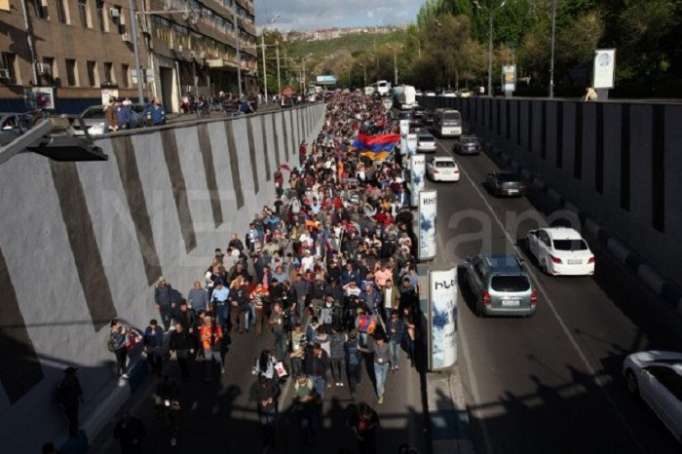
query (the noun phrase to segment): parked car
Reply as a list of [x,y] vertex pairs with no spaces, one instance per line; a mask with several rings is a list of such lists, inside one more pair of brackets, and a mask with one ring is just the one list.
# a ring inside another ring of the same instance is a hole
[[480,255],[467,258],[464,263],[465,272],[464,276],[465,282],[475,299],[474,304],[477,315],[482,316],[494,315],[507,316],[532,316],[536,311],[538,298],[536,291],[521,259],[514,255]]
[[595,270],[595,257],[587,243],[577,231],[571,228],[560,227],[530,230],[527,235],[527,242],[529,251],[536,259],[540,267],[547,273],[551,275],[570,275],[574,276],[587,275],[593,275]]
[[427,91],[426,94],[427,97],[435,97],[436,95],[437,94],[433,91]]
[[427,153],[432,153],[436,151],[437,147],[436,141],[433,135],[427,131],[422,131],[418,133],[418,144],[417,151]]
[[502,171],[489,173],[485,183],[490,192],[498,196],[521,196],[525,194],[527,190],[527,186],[521,175],[515,172]]
[[448,90],[444,90],[441,94],[441,96],[451,98],[457,97],[454,91]]
[[458,96],[463,98],[467,98],[472,96],[472,92],[470,90],[466,89],[459,90],[458,95]]
[[446,157],[435,157],[426,163],[426,167],[427,177],[433,181],[456,182],[460,180],[460,173],[458,165],[453,158],[445,156]]
[[463,135],[453,144],[453,152],[463,155],[476,155],[480,154],[481,150],[481,145],[479,140],[476,136],[470,135]]
[[18,137],[31,128],[33,123],[33,119],[31,113],[0,113],[0,146],[3,146],[11,142]]
[[626,357],[623,364],[623,370],[628,390],[635,396],[640,397],[651,409],[671,432],[678,442],[682,443],[682,353],[667,351],[650,350],[631,354]]

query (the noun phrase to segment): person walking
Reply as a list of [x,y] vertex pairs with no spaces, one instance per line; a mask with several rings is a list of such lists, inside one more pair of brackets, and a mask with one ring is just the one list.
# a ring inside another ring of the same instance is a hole
[[326,381],[329,369],[329,358],[326,352],[322,348],[320,344],[316,343],[307,358],[307,373],[313,381],[316,393],[320,396],[321,400],[323,398],[326,387]]
[[147,361],[151,370],[151,372],[160,377],[161,375],[163,364],[163,346],[164,338],[162,329],[158,324],[157,320],[152,319],[149,324],[144,333],[143,338],[144,351],[147,357]]
[[152,98],[151,102],[145,107],[143,114],[145,118],[151,121],[152,126],[158,126],[162,125],[166,123],[166,113],[164,108],[161,104],[156,98]]
[[274,381],[269,379],[264,375],[259,375],[256,388],[256,395],[259,420],[263,430],[263,447],[266,449],[273,447],[275,442],[275,428],[277,413],[277,404],[276,400],[278,392]]
[[332,333],[330,337],[330,357],[332,374],[336,387],[343,387],[346,374],[346,354],[345,350],[346,338],[345,334],[341,332],[336,328],[332,328]]
[[126,328],[117,320],[113,320],[110,324],[111,329],[109,342],[110,350],[115,354],[116,362],[116,375],[121,378],[126,379],[128,378],[127,369],[127,358],[128,354],[127,339],[128,334]]
[[64,377],[57,388],[57,401],[67,420],[68,424],[68,435],[73,438],[78,437],[79,431],[79,410],[80,404],[83,400],[83,392],[77,374],[77,369],[73,367],[69,367],[64,370]]
[[201,281],[195,281],[192,289],[188,293],[187,300],[189,303],[192,310],[194,311],[195,315],[208,309],[209,298],[208,297],[208,293],[206,289],[202,287]]
[[173,314],[174,306],[172,294],[173,289],[167,282],[164,277],[160,277],[155,288],[154,297],[155,304],[156,304],[165,330],[167,331],[170,327]]
[[224,331],[227,331],[228,326],[228,322],[230,319],[230,306],[228,302],[230,295],[230,289],[224,286],[223,281],[218,280],[212,293],[211,294],[211,301],[219,324]]
[[169,346],[169,351],[171,355],[177,362],[180,369],[183,381],[188,381],[190,374],[190,361],[194,352],[194,340],[190,334],[186,331],[181,323],[177,321],[175,328],[170,337]]
[[386,383],[390,362],[389,348],[383,337],[377,337],[370,347],[370,350],[373,355],[373,362],[376,386],[377,400],[378,404],[382,404],[384,399],[385,383]]
[[390,366],[391,370],[399,370],[400,355],[400,351],[405,335],[405,324],[403,320],[399,318],[399,314],[397,310],[393,310],[386,326],[390,358]]
[[359,347],[359,341],[356,330],[349,333],[348,339],[345,344],[346,362],[348,370],[349,388],[351,396],[354,400],[357,388],[360,383],[361,379],[362,353]]
[[221,347],[221,343],[223,336],[223,332],[219,324],[216,323],[214,318],[209,315],[205,315],[203,324],[200,329],[200,336],[203,348],[205,361],[205,381],[211,381],[213,378],[213,373],[214,361],[220,366],[221,377],[225,372]]

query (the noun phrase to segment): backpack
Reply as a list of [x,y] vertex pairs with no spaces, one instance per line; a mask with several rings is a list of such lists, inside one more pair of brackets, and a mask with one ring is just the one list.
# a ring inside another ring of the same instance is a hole
[[110,335],[107,339],[106,343],[106,347],[109,352],[115,352],[114,343],[113,344],[113,340]]

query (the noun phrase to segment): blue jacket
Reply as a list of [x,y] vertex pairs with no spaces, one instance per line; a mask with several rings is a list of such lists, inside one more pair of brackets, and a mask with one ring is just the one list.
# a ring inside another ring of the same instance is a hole
[[154,329],[150,326],[146,328],[143,339],[144,345],[149,348],[158,348],[163,346],[163,330],[160,328]]
[[119,128],[129,128],[130,126],[131,117],[132,113],[132,109],[128,106],[121,105],[118,109],[116,113],[117,119],[117,124]]
[[145,108],[144,113],[145,117],[149,116],[151,119],[153,125],[163,125],[166,121],[166,115],[165,110],[163,106],[150,103]]

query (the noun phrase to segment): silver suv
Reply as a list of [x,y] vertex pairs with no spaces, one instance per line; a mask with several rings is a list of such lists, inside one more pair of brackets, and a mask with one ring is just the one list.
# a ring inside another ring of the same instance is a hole
[[475,306],[477,315],[482,316],[494,315],[507,316],[531,316],[535,313],[537,305],[537,294],[520,258],[514,255],[481,255],[474,257],[470,257],[465,260],[465,280],[475,299]]

